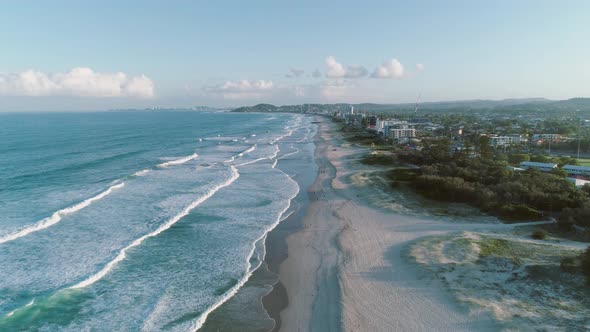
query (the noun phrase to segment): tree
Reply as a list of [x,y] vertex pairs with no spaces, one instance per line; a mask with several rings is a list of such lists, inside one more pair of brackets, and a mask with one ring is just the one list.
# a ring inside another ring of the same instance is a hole
[[563,178],[567,177],[568,173],[564,169],[560,167],[556,167],[550,172],[553,174],[562,178]]
[[541,155],[534,155],[530,157],[530,161],[535,162],[541,162],[546,163],[550,161],[550,159],[545,156]]
[[561,157],[559,157],[556,162],[557,162],[558,166],[561,167],[565,165],[578,165],[578,163],[577,159],[571,157],[563,156]]
[[490,144],[490,140],[488,136],[483,135],[479,137],[478,146],[479,153],[482,159],[492,159],[493,157],[493,153],[492,148]]
[[527,154],[510,154],[508,157],[508,162],[511,164],[516,165],[520,165],[520,163],[526,161],[530,161],[530,156]]

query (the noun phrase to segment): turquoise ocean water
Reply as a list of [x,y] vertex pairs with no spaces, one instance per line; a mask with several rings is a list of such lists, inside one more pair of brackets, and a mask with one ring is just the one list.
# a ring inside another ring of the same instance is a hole
[[94,113],[29,114],[0,114],[0,331],[25,330],[94,330],[103,331],[170,330],[186,331],[201,328],[209,313],[236,293],[264,257],[264,241],[266,233],[291,212],[291,201],[300,190],[296,180],[297,174],[313,163],[313,136],[316,130],[310,118],[293,114],[256,114],[177,112],[98,112]]

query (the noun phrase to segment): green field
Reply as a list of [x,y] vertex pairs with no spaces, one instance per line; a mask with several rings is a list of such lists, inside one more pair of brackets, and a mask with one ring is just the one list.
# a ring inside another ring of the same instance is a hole
[[590,166],[590,159],[586,159],[580,158],[581,159],[577,159],[579,164],[579,165],[584,166]]

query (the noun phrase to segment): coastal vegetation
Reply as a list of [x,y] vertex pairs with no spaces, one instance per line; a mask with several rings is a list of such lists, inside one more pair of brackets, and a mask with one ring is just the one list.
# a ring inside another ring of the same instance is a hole
[[563,180],[561,174],[545,173],[531,169],[517,172],[508,169],[506,161],[496,159],[493,154],[484,147],[479,148],[481,157],[472,157],[462,152],[449,153],[449,144],[447,139],[429,141],[421,151],[416,150],[397,154],[398,161],[420,166],[419,171],[413,171],[416,176],[402,179],[392,176],[399,181],[407,181],[411,187],[426,197],[437,200],[453,202],[463,202],[479,208],[483,211],[507,221],[538,220],[557,215],[564,210],[568,211],[569,221],[574,224],[588,222],[576,214],[587,211],[579,209],[590,202],[588,193]]
[[590,249],[582,252],[575,248],[552,243],[534,242],[522,238],[510,232],[489,234],[468,231],[454,234],[428,236],[410,245],[409,256],[443,281],[458,300],[486,310],[503,322],[533,323],[537,326],[544,325],[549,331],[565,327],[565,330],[583,330],[590,312],[588,304],[588,290],[582,270],[590,267],[590,263],[582,263],[584,257],[590,257]]

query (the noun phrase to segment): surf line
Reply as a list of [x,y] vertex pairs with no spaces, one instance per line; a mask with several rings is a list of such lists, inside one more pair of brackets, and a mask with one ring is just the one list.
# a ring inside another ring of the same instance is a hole
[[235,161],[236,158],[240,158],[244,156],[244,154],[247,154],[257,149],[257,144],[254,144],[254,145],[247,149],[231,157],[230,158],[230,159],[224,161],[224,163],[230,163],[234,161]]
[[291,213],[290,213],[285,217],[282,216],[289,210],[292,200],[296,197],[299,192],[300,188],[296,181],[289,177],[288,178],[296,185],[297,189],[293,195],[289,198],[288,203],[284,209],[279,213],[277,218],[273,224],[269,226],[261,236],[253,242],[250,252],[246,258],[247,266],[246,272],[244,274],[234,286],[227,291],[214,303],[201,314],[195,321],[191,329],[192,331],[196,331],[202,328],[207,319],[208,315],[236,294],[249,279],[254,272],[258,269],[264,260],[266,252],[266,247],[263,248],[264,252],[261,259],[255,267],[252,267],[250,261],[254,254],[256,249],[256,245],[261,241],[264,241],[269,233],[282,221],[286,219]]
[[191,203],[181,211],[181,212],[170,219],[155,230],[135,240],[125,248],[121,249],[117,256],[103,267],[100,271],[86,279],[68,288],[71,289],[77,289],[86,287],[101,279],[111,271],[113,267],[126,258],[126,252],[133,247],[139,246],[142,242],[151,237],[154,237],[170,228],[181,219],[202,203],[214,195],[219,190],[232,184],[240,175],[238,171],[234,166],[230,166],[231,175],[226,181],[211,188],[207,193]]
[[198,154],[194,153],[192,155],[178,159],[162,163],[157,165],[157,167],[165,167],[173,165],[177,165],[185,163],[198,157]]
[[[121,188],[125,185],[125,182],[120,182],[109,187],[104,191],[75,205],[56,211],[50,216],[39,221],[16,232],[0,237],[0,244],[12,241],[30,234],[50,227],[60,222],[64,216],[78,211],[105,197],[113,192],[113,190]],[[156,167],[166,167],[172,165],[177,165],[185,163],[198,157],[196,153],[192,154],[192,155],[160,164]],[[150,172],[149,168],[135,173],[132,176],[142,176]],[[115,181],[115,182],[120,181],[120,179]]]
[[250,161],[238,164],[235,166],[243,166],[248,165],[259,162],[260,161],[267,160],[271,160],[275,159],[280,151],[280,148],[276,145],[274,145],[275,148],[275,152],[271,155],[267,157],[263,157]]
[[253,146],[240,153],[236,156],[240,157],[244,156],[243,155],[251,152],[255,150],[257,146],[255,143]]
[[82,209],[112,193],[113,190],[121,188],[126,184],[123,182],[118,184],[117,184],[110,187],[106,190],[97,195],[92,197],[72,206],[54,212],[50,217],[45,218],[30,226],[24,228],[14,233],[0,237],[0,244],[15,240],[30,234],[50,227],[60,222],[63,216],[73,213]]

